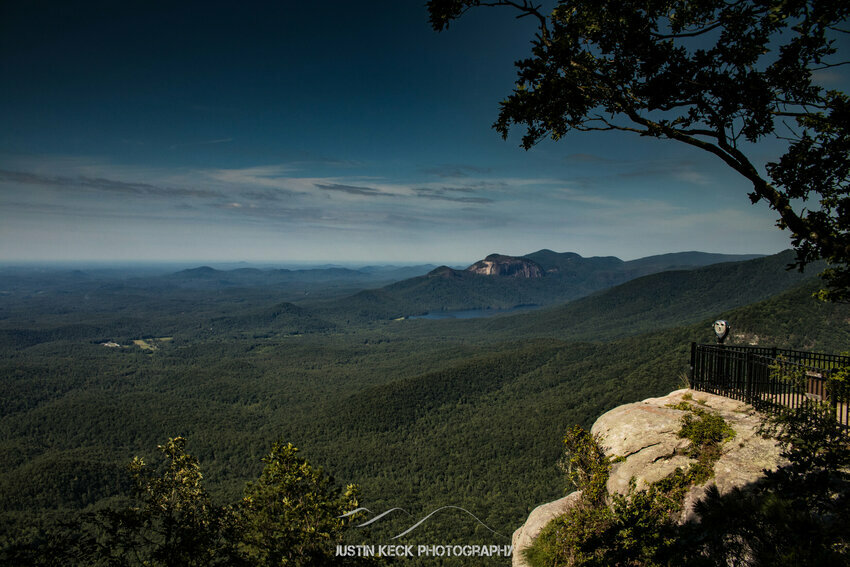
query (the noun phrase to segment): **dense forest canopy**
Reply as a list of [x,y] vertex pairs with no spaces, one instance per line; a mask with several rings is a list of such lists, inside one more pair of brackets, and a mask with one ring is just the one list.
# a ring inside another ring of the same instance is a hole
[[[645,276],[566,305],[518,315],[474,320],[394,320],[363,309],[363,304],[338,300],[351,288],[331,282],[315,288],[322,300],[281,303],[290,288],[206,284],[191,289],[143,280],[118,282],[58,272],[4,279],[0,299],[0,374],[5,392],[0,407],[0,500],[3,554],[40,553],[61,531],[61,523],[80,514],[130,506],[134,482],[126,467],[136,455],[148,463],[158,462],[155,447],[179,435],[203,472],[203,486],[213,506],[227,506],[245,497],[245,483],[261,477],[264,457],[279,440],[301,448],[305,459],[332,472],[339,485],[358,484],[360,505],[377,512],[400,506],[419,519],[442,506],[462,506],[500,534],[510,534],[536,504],[558,498],[568,486],[556,466],[564,430],[575,423],[587,427],[606,409],[678,388],[686,371],[690,341],[711,341],[710,321],[719,316],[733,322],[733,340],[837,352],[850,341],[846,307],[813,301],[814,283],[784,269],[788,254]],[[506,543],[471,519],[447,511],[415,530],[409,542]],[[411,526],[404,515],[345,535],[355,543],[382,542]],[[653,316],[662,300],[666,306],[661,316]]]

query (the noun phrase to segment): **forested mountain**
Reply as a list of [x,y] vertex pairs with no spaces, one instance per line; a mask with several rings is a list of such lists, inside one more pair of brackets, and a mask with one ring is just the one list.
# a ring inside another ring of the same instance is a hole
[[811,278],[813,273],[822,268],[822,264],[812,265],[806,273],[787,270],[787,266],[793,261],[794,253],[789,250],[776,255],[740,262],[714,264],[695,269],[667,271],[638,278],[617,286],[545,311],[493,319],[483,324],[494,332],[502,331],[523,336],[546,336],[577,340],[604,340],[702,320],[717,313],[758,301],[784,291]]
[[573,300],[645,275],[672,269],[688,269],[723,262],[743,261],[758,257],[754,255],[727,255],[690,252],[653,256],[626,262],[614,257],[594,257],[586,258],[574,253],[558,253],[546,249],[520,257],[493,254],[461,271],[443,266],[424,275],[394,283],[379,289],[362,291],[350,297],[333,301],[322,309],[329,312],[345,311],[361,318],[386,319],[433,312],[473,309],[505,309],[521,306],[542,306]]
[[625,268],[639,272],[644,275],[661,271],[683,269],[706,266],[713,264],[744,261],[758,258],[764,255],[719,254],[690,251],[684,252],[663,254],[650,256],[625,262]]
[[414,277],[426,273],[436,267],[432,265],[402,266],[369,266],[357,269],[340,267],[316,268],[291,270],[287,269],[272,269],[242,268],[230,270],[219,270],[207,266],[179,271],[160,278],[163,283],[175,284],[184,287],[221,287],[272,286],[296,283],[309,284],[321,283],[378,284]]
[[[0,321],[5,310],[20,307],[35,296],[39,301],[52,294],[77,295],[83,303],[101,302],[103,312],[111,312],[125,307],[128,299],[135,303],[141,298],[146,303],[159,304],[162,296],[172,302],[188,298],[191,302],[197,292],[216,292],[221,296],[251,301],[255,295],[265,297],[271,292],[277,293],[280,301],[301,301],[308,299],[346,296],[368,287],[379,287],[401,280],[425,274],[434,269],[434,265],[423,264],[412,266],[366,266],[354,269],[335,266],[299,269],[264,269],[244,267],[226,270],[203,266],[175,271],[171,265],[139,265],[108,267],[90,266],[80,269],[43,266],[0,266]],[[73,309],[72,304],[60,306],[64,310]],[[112,303],[114,297],[120,301]]]
[[[144,291],[124,288],[103,292],[98,301],[84,300],[85,293],[57,291],[0,296],[0,370],[4,391],[0,407],[0,516],[0,562],[16,549],[36,549],[47,541],[52,519],[66,519],[85,510],[117,505],[129,489],[126,465],[135,454],[149,458],[170,437],[182,435],[204,470],[204,481],[218,503],[232,502],[241,496],[245,482],[259,475],[261,458],[278,438],[292,442],[342,482],[361,485],[361,504],[377,512],[400,506],[418,519],[441,506],[464,506],[501,534],[510,534],[534,505],[559,497],[566,485],[556,465],[565,428],[575,423],[588,426],[600,413],[622,403],[664,393],[684,383],[690,340],[711,341],[710,321],[721,316],[731,321],[734,341],[838,351],[850,341],[850,306],[816,304],[807,281],[789,289],[800,276],[781,270],[788,258],[779,256],[644,277],[561,307],[521,315],[469,321],[373,320],[357,323],[348,310],[329,318],[311,305],[280,301],[278,289]],[[506,542],[464,517],[439,514],[404,542]],[[411,525],[402,517],[350,534],[355,543],[384,542]],[[369,292],[377,307],[387,290]]]

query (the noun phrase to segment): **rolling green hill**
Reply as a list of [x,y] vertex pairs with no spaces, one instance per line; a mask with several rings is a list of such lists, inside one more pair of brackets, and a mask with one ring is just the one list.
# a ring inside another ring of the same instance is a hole
[[[464,270],[456,270],[443,266],[421,276],[400,281],[376,290],[362,291],[352,296],[316,306],[326,318],[328,314],[343,312],[355,317],[367,319],[389,319],[433,312],[475,309],[509,309],[517,306],[548,305],[570,301],[642,276],[671,268],[690,269],[720,262],[745,261],[756,257],[752,255],[728,255],[688,252],[649,257],[627,262],[614,257],[598,257],[584,258],[574,253],[557,253],[550,250],[541,250],[521,257],[511,257],[494,254]],[[475,271],[487,261],[517,264],[524,261],[531,264],[525,276],[518,276],[513,268],[503,270],[510,275],[484,275]]]
[[[310,306],[280,302],[277,290],[224,297],[217,291],[142,296],[159,298],[156,304],[129,301],[138,291],[111,291],[110,305],[128,305],[114,314],[73,294],[30,295],[26,312],[11,310],[0,322],[0,370],[5,394],[0,405],[0,545],[39,545],[38,525],[117,502],[127,490],[126,464],[133,455],[151,456],[168,437],[187,435],[189,451],[200,459],[205,481],[218,502],[233,502],[262,467],[259,460],[276,438],[292,442],[342,482],[361,485],[363,505],[377,511],[401,506],[419,518],[441,506],[463,506],[501,534],[510,534],[535,505],[558,498],[567,486],[556,464],[565,428],[575,423],[587,426],[601,413],[617,405],[668,392],[684,383],[690,341],[712,341],[711,321],[722,316],[733,324],[732,341],[835,351],[850,343],[850,306],[818,304],[810,296],[816,284],[782,269],[789,258],[780,256],[647,276],[556,308],[520,315],[466,321],[392,320],[359,321],[348,312],[337,313],[332,320]],[[461,518],[441,515],[404,543],[465,542],[504,543],[499,537]],[[153,351],[136,347],[106,348],[91,338],[111,325],[152,336],[175,324],[178,332]],[[400,518],[351,535],[355,543],[384,542],[408,526]],[[363,292],[379,308],[389,291]],[[72,321],[83,326],[76,331],[55,326]]]
[[662,271],[686,269],[722,263],[745,261],[762,257],[763,255],[739,255],[708,253],[693,251],[685,252],[671,253],[651,256],[625,262],[625,268],[641,275],[645,275]]
[[821,267],[813,265],[811,271],[803,274],[785,269],[793,258],[793,252],[787,251],[776,255],[740,262],[717,264],[685,271],[668,271],[638,278],[617,286],[548,310],[492,319],[484,323],[491,332],[520,336],[546,336],[577,340],[604,340],[702,320],[720,312],[765,299],[808,280]]
[[[459,360],[446,369],[404,378],[355,392],[331,405],[322,419],[326,429],[322,438],[323,456],[337,470],[359,479],[370,502],[388,508],[423,499],[430,504],[474,506],[502,530],[512,531],[535,505],[561,497],[565,483],[556,466],[564,430],[575,422],[587,427],[602,413],[618,405],[666,393],[685,384],[690,341],[713,342],[711,322],[719,316],[730,320],[736,330],[729,342],[746,342],[755,333],[779,347],[833,350],[850,336],[850,306],[814,304],[811,282],[759,303],[719,312],[690,325],[668,328],[608,342],[580,343],[553,339],[521,340],[499,344],[497,351]],[[787,321],[793,324],[796,332],[783,334]],[[423,540],[440,534],[425,532]],[[351,460],[352,447],[358,456]]]

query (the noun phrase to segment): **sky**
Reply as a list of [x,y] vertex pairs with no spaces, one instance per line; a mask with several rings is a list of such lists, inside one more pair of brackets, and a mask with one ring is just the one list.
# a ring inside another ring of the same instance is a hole
[[[498,9],[472,11],[440,34],[430,28],[424,1],[235,2],[44,1],[0,2],[0,261],[196,261],[400,263],[471,263],[493,252],[520,256],[543,248],[629,259],[655,254],[691,250],[730,253],[774,253],[790,246],[787,234],[774,227],[775,215],[763,204],[750,206],[747,183],[714,157],[676,143],[617,133],[575,133],[524,152],[519,146],[519,130],[505,142],[492,128],[500,101],[510,93],[515,81],[514,61],[528,55],[534,23]],[[756,159],[769,159],[769,150],[754,148]]]

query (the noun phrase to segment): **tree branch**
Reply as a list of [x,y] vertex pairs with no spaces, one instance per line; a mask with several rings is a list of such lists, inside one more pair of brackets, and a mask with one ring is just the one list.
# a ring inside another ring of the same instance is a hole
[[724,24],[718,20],[713,23],[705,28],[704,28],[690,32],[685,32],[670,34],[661,34],[653,32],[650,32],[650,36],[656,39],[662,40],[695,37],[708,33],[722,26]]
[[533,16],[538,20],[542,38],[547,46],[549,42],[548,18],[540,12],[541,5],[534,6],[534,4],[527,0],[522,0],[522,3],[512,0],[498,0],[489,2],[479,2],[481,6],[493,7],[498,6],[509,6],[523,13],[516,17],[517,19],[529,16]]
[[632,121],[645,127],[651,132],[657,132],[667,138],[676,140],[711,153],[717,156],[752,183],[755,194],[759,199],[765,199],[773,209],[778,212],[782,221],[791,231],[796,236],[809,236],[809,226],[807,222],[794,212],[787,197],[760,176],[757,170],[742,152],[729,144],[721,133],[715,133],[718,141],[716,145],[687,134],[683,131],[677,130],[652,121],[641,116],[632,108],[623,109]]
[[838,63],[830,64],[825,63],[819,67],[812,67],[811,70],[816,71],[828,69],[842,66],[850,64],[850,60]]

